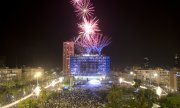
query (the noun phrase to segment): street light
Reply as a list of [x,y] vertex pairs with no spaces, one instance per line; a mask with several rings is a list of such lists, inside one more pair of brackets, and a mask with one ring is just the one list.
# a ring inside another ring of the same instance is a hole
[[162,92],[162,89],[158,86],[156,89],[156,94],[159,96],[161,96]]
[[157,79],[158,75],[159,74],[155,73],[153,74],[156,82],[157,82],[157,83],[159,87],[159,81],[158,77]]
[[37,72],[34,76],[36,79],[37,77],[37,87],[39,85],[38,80],[38,78],[43,74],[41,72]]
[[56,82],[54,81],[52,81],[51,85],[54,87],[56,84]]
[[156,73],[154,73],[154,77],[157,77],[159,75]]
[[136,74],[136,72],[135,74],[132,70],[130,73],[130,76],[131,80],[134,80],[136,75],[137,78]]
[[37,77],[37,86],[34,91],[35,95],[38,96],[39,96],[41,90],[39,86],[38,79],[42,74],[41,72],[37,72],[34,76],[36,79]]
[[63,83],[64,77],[60,77],[59,80],[60,84],[62,81]]
[[123,80],[120,76],[119,81],[120,85],[123,81]]
[[39,86],[37,86],[34,91],[35,95],[38,96],[39,96],[41,90]]

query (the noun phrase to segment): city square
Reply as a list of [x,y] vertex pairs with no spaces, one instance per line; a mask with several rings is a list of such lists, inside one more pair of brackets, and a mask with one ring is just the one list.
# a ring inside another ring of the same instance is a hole
[[68,0],[62,1],[14,1],[10,3],[4,3],[5,9],[3,16],[7,16],[1,21],[4,28],[2,34],[3,37],[0,43],[3,48],[0,57],[0,108],[180,108],[180,60],[179,33],[178,26],[179,22],[176,7],[176,1],[162,2],[153,0],[145,2],[143,1],[121,1],[116,0],[112,1],[92,0]]

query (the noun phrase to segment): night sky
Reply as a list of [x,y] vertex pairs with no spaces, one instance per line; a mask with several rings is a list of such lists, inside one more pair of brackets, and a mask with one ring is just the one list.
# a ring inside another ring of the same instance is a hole
[[[104,0],[92,0],[95,7],[95,15],[100,20],[99,25],[103,34],[112,37],[112,43],[102,51],[105,54],[111,56],[111,61],[113,66],[143,65],[143,58],[147,56],[152,59],[151,64],[154,66],[173,66],[173,58],[176,53],[180,52],[180,23],[179,4],[174,0]],[[8,66],[14,66],[16,64],[20,65],[53,67],[62,65],[62,43],[71,39],[78,34],[77,24],[79,21],[75,14],[72,6],[68,0],[7,0],[3,2],[1,0],[1,23],[0,56],[6,56]]]

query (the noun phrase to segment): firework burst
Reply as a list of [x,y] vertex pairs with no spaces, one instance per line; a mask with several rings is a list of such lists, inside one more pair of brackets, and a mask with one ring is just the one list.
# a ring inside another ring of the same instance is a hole
[[71,4],[73,4],[75,6],[79,5],[83,0],[71,0]]
[[101,54],[102,49],[111,43],[110,38],[106,37],[99,33],[100,29],[99,30],[98,23],[100,21],[93,17],[94,8],[92,4],[91,5],[91,0],[71,0],[71,2],[73,5],[75,9],[76,14],[79,18],[81,22],[81,23],[78,24],[79,31],[79,35],[76,39],[75,42],[77,49],[81,52],[85,52],[89,54],[90,53],[98,53],[100,56]]
[[78,33],[84,37],[87,37],[88,38],[97,32],[100,31],[98,25],[98,20],[97,20],[94,18],[93,20],[89,20],[88,22],[88,20],[84,18],[84,21],[80,24],[78,24],[78,25],[80,29],[80,33]]
[[92,17],[94,11],[94,7],[93,6],[90,2],[90,0],[83,0],[82,2],[82,0],[77,3],[79,4],[75,3],[78,5],[75,5],[75,9],[76,15],[80,18],[87,18],[88,19]]

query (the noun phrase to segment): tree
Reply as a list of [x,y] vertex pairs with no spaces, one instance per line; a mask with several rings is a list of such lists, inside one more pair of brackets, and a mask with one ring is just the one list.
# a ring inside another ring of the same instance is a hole
[[106,108],[120,108],[121,105],[122,107],[122,90],[121,92],[120,88],[116,87],[118,86],[113,85],[108,95],[107,94],[107,98],[108,102],[106,104]]
[[4,82],[0,85],[3,86],[8,89],[9,89],[16,86],[16,83],[13,81],[12,80]]
[[37,99],[31,98],[26,100],[25,100],[19,103],[18,104],[18,108],[38,108],[38,103]]
[[159,102],[160,102],[160,106],[162,106],[162,108],[180,108],[180,95],[175,94],[171,94],[166,97],[162,97]]
[[38,100],[39,98],[40,102],[44,102],[48,99],[48,95],[45,89],[41,88],[41,90]]
[[147,89],[143,90],[145,89],[141,90],[137,91],[139,92],[134,93],[134,99],[132,99],[130,103],[131,103],[130,106],[134,108],[151,108],[153,105],[153,103],[157,102],[157,98],[159,97],[155,94],[156,93],[151,90]]
[[141,83],[142,83],[141,80],[137,79],[134,79],[135,84],[134,85],[134,86],[136,89],[140,87]]

